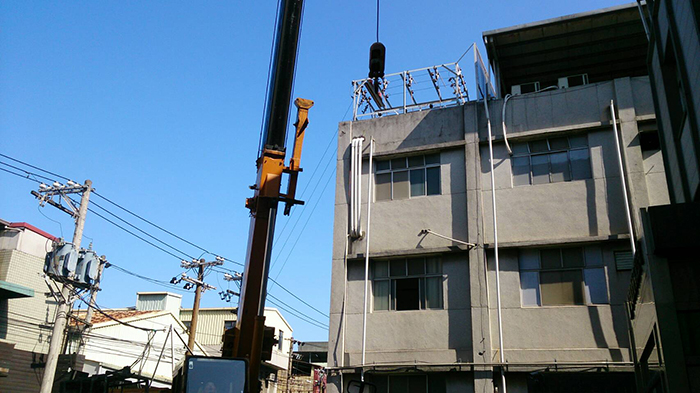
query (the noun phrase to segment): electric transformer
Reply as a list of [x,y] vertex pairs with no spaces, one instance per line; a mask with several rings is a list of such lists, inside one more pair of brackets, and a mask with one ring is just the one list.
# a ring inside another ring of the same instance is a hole
[[64,243],[59,245],[51,252],[47,253],[45,261],[44,272],[52,277],[60,277],[67,278],[75,273],[76,268],[79,257],[72,243]]

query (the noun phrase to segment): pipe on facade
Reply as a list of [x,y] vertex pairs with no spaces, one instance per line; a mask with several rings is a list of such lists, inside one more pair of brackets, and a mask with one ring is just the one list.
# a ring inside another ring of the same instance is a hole
[[366,340],[367,320],[368,298],[369,261],[370,245],[370,225],[371,221],[372,189],[373,179],[372,172],[373,164],[372,162],[374,150],[374,140],[373,137],[370,141],[368,175],[368,188],[367,211],[367,222],[366,239],[365,266],[364,289],[364,299],[363,322],[362,345],[362,362],[363,368],[361,374],[361,380],[364,381],[364,367],[366,363]]
[[[492,199],[492,207],[494,238],[494,249],[496,277],[497,301],[497,311],[499,343],[499,358],[501,363],[505,363],[503,337],[502,314],[500,279],[500,272],[498,248],[497,210],[496,205],[495,178],[494,170],[493,143],[492,131],[490,118],[487,95],[484,95],[484,104],[487,124],[489,148],[490,166],[491,189]],[[500,368],[502,393],[507,393],[504,367]]]
[[611,119],[613,126],[619,168],[620,172],[626,215],[630,239],[631,248],[633,256],[636,256],[635,236],[634,236],[632,219],[631,215],[629,198],[628,196],[626,182],[626,177],[623,163],[621,147],[618,134],[617,120],[615,114],[614,101],[611,99],[610,105]]

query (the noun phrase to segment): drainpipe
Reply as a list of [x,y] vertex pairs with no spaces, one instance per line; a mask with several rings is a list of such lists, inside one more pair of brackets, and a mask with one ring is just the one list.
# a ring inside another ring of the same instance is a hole
[[496,204],[495,181],[493,151],[493,142],[490,116],[488,106],[488,95],[484,93],[484,104],[487,123],[489,148],[490,166],[490,171],[492,194],[493,227],[494,233],[494,247],[496,278],[497,302],[497,312],[499,343],[499,351],[501,367],[500,369],[502,390],[498,393],[506,393],[506,383],[504,371],[505,358],[504,353],[502,315],[500,279],[500,272],[498,248],[497,210]]
[[613,99],[611,101],[610,106],[611,116],[616,146],[619,167],[623,192],[623,196],[630,239],[631,248],[633,257],[636,255],[635,239],[629,201],[628,196],[626,182],[626,178],[622,158],[621,147],[618,134],[617,120],[616,118]]
[[368,298],[369,259],[370,243],[370,225],[372,198],[372,187],[373,183],[372,174],[372,161],[374,149],[374,140],[373,137],[370,141],[368,176],[367,222],[366,241],[365,264],[364,293],[363,329],[362,338],[362,362],[361,381],[364,381],[364,377],[366,360],[366,340],[367,320]]

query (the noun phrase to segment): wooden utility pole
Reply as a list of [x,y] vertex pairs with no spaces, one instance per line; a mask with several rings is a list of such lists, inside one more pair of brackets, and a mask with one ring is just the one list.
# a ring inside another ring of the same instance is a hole
[[[56,314],[45,368],[41,386],[40,393],[51,393],[53,386],[57,364],[62,345],[61,346],[67,321],[67,315],[72,303],[71,299],[73,288],[69,282],[65,282],[63,285]],[[74,215],[76,223],[72,243],[76,251],[79,250],[82,238],[84,226],[88,205],[92,182],[87,179],[82,187],[82,195],[79,208],[76,214]],[[62,188],[54,186],[60,191]],[[66,201],[71,200],[66,197]]]
[[205,259],[194,260],[190,262],[184,261],[180,262],[183,268],[197,268],[197,279],[191,279],[184,274],[180,280],[185,281],[196,286],[195,296],[194,301],[189,332],[188,345],[190,355],[194,355],[192,354],[195,342],[195,336],[197,328],[198,317],[200,301],[202,292],[209,289],[216,289],[216,287],[204,283],[204,271],[206,267],[223,265],[225,259],[217,256],[215,260],[216,261],[206,262]]
[[[196,287],[193,307],[191,320],[190,331],[188,342],[188,346],[190,349],[194,348],[195,340],[195,336],[197,327],[200,302],[202,290],[202,285],[197,283]],[[204,275],[204,268],[203,264],[204,260],[203,258],[200,262],[198,269],[198,281],[202,282]]]
[[291,393],[291,388],[292,366],[292,358],[294,341],[293,337],[290,337],[289,359],[287,373],[287,387],[286,391],[287,393]]

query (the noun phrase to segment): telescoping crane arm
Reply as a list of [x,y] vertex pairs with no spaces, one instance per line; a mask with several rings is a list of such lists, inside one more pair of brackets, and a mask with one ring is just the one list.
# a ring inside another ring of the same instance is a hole
[[[285,166],[286,132],[294,75],[303,6],[303,0],[281,0],[275,42],[269,92],[263,130],[263,148],[257,160],[257,174],[253,197],[246,200],[246,205],[251,214],[248,246],[236,326],[225,334],[223,357],[247,358],[249,362],[248,379],[251,393],[256,393],[260,391],[259,373],[264,332],[264,309],[277,210],[279,201],[286,203],[285,214],[288,214],[292,205],[304,203],[295,199],[296,184],[304,135],[308,122],[308,111],[314,101],[296,98],[295,104],[298,109],[294,147],[289,166]],[[283,173],[289,173],[289,183],[286,194],[279,193]]]

